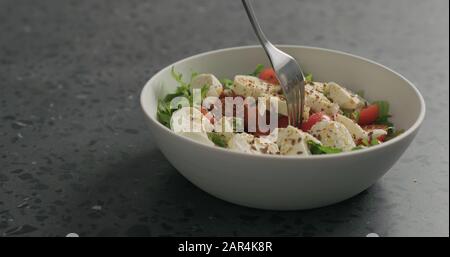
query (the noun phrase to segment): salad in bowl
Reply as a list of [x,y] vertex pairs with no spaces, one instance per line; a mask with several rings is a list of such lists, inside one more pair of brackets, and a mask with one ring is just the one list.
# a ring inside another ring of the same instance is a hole
[[[350,198],[371,186],[389,170],[406,150],[418,132],[425,115],[425,103],[420,93],[410,81],[394,71],[382,65],[361,57],[333,50],[301,46],[280,46],[281,50],[301,61],[302,69],[314,72],[306,78],[306,92],[304,120],[298,128],[288,126],[286,103],[274,72],[260,65],[255,69],[255,64],[262,63],[268,66],[267,58],[260,46],[244,46],[212,51],[185,58],[167,66],[152,76],[143,88],[140,99],[145,119],[153,135],[153,142],[177,171],[196,186],[214,196],[236,204],[257,208],[276,210],[294,210],[314,208],[331,204]],[[406,131],[395,129],[394,125]]]
[[324,82],[314,81],[312,74],[306,75],[305,88],[305,103],[302,124],[298,127],[289,126],[286,100],[273,69],[259,64],[252,73],[235,75],[233,79],[219,78],[210,73],[193,73],[187,81],[172,66],[171,73],[174,83],[178,83],[176,91],[166,95],[158,101],[157,114],[158,121],[176,133],[207,145],[225,148],[233,151],[253,154],[284,155],[306,155],[335,154],[343,152],[356,151],[386,142],[400,134],[403,130],[397,130],[390,121],[389,102],[380,100],[368,101],[362,92],[354,92],[335,82]]

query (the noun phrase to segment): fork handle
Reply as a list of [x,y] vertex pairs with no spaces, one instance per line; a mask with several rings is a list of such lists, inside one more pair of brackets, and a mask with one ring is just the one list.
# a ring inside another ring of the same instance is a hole
[[[252,26],[255,33],[263,48],[266,53],[273,68],[276,70],[287,63],[280,61],[284,59],[279,57],[287,55],[274,46],[266,37],[262,30],[254,13],[250,0],[242,0],[242,3]],[[304,100],[304,85],[296,85],[295,92],[288,93],[285,91],[288,95],[286,96],[291,100],[288,103],[288,110],[289,124],[293,125],[296,127],[301,124],[302,120]],[[301,82],[299,83],[304,83],[304,78],[303,73],[300,68],[301,77],[296,79]],[[300,104],[298,101],[299,97],[301,100]],[[281,80],[282,82],[283,78],[282,76]]]
[[277,50],[274,46],[266,37],[262,30],[254,13],[253,8],[249,0],[242,0],[242,3],[255,33],[263,48],[267,55],[268,55],[269,59],[273,67],[273,63],[272,52]]

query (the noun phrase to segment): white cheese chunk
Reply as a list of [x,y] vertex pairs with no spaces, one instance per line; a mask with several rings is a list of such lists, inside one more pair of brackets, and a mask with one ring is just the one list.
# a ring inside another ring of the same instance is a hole
[[280,151],[280,155],[310,155],[311,153],[308,146],[308,141],[312,141],[321,144],[318,140],[309,134],[302,131],[292,126],[289,126],[285,128],[279,128],[275,129],[272,133],[264,138],[272,142],[276,142]]
[[197,109],[190,107],[183,107],[172,114],[170,125],[172,130],[176,133],[183,136],[187,137],[204,144],[209,145],[214,145],[209,139],[206,132],[210,132],[213,130],[213,126],[207,118]]
[[234,79],[234,83],[233,90],[236,95],[239,95],[245,97],[252,97],[256,98],[260,96],[262,96],[267,93],[268,88],[268,84],[261,80],[257,78],[252,76],[242,75],[236,75]]
[[308,84],[308,85],[312,86],[313,89],[321,93],[325,93],[325,84],[321,82],[313,82]]
[[194,89],[200,89],[205,85],[209,87],[208,91],[205,96],[209,96],[218,97],[222,94],[223,90],[223,87],[219,80],[212,74],[198,74],[192,79],[191,84],[191,88]]
[[310,131],[311,135],[320,140],[323,145],[331,147],[338,148],[344,151],[349,151],[356,146],[351,134],[347,128],[341,123],[336,121],[323,120],[313,125]]
[[367,132],[370,139],[371,138],[378,138],[378,137],[387,135],[387,131],[382,129],[375,129],[371,130]]
[[337,84],[338,83],[332,82],[330,82],[326,84],[326,86],[327,96],[335,103],[337,103],[341,108],[349,110],[354,110],[360,108],[364,106],[364,100],[355,94]]
[[[266,109],[270,111],[272,114],[276,109],[276,111],[279,115],[288,116],[287,103],[284,97],[285,96],[267,96],[266,99]],[[303,121],[307,121],[309,117],[310,109],[311,108],[307,105],[304,106],[303,114],[302,119],[303,117]]]
[[363,129],[355,122],[349,118],[343,115],[339,114],[337,114],[335,118],[336,121],[341,123],[345,126],[352,136],[353,140],[356,141],[360,139],[367,139],[367,132]]
[[336,103],[332,103],[324,94],[314,89],[311,85],[307,84],[306,86],[305,84],[305,105],[306,105],[311,108],[312,112],[324,112],[328,115],[333,116],[338,113],[339,109],[339,107]]
[[381,129],[374,129],[366,131],[355,122],[349,118],[343,115],[339,114],[337,114],[335,120],[343,124],[348,130],[351,134],[355,142],[359,140],[366,140],[370,141],[373,138],[377,138],[380,136],[388,134],[385,130]]
[[268,95],[277,96],[282,95],[281,86],[268,83],[258,78],[253,76],[243,75],[235,75],[234,81],[233,92],[237,95],[248,97],[250,96],[255,98],[268,96]]
[[244,133],[233,134],[232,138],[228,142],[228,148],[235,151],[247,153],[258,154],[279,154],[279,150],[277,144],[270,141],[264,138],[257,138],[250,134]]
[[276,143],[274,143],[264,139],[265,138],[255,138],[255,142],[254,145],[257,151],[264,154],[279,154],[279,149]]

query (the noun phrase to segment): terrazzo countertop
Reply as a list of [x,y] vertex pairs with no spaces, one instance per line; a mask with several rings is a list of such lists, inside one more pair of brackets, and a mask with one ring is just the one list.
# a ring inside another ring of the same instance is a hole
[[283,0],[276,4],[267,0],[257,1],[256,10],[269,37],[277,43],[310,45],[341,50],[372,59],[398,71],[415,83],[424,96],[427,104],[427,114],[423,127],[414,142],[391,171],[369,189],[345,202],[316,210],[281,212],[256,210],[233,205],[217,199],[198,189],[177,173],[156,147],[140,110],[139,93],[146,81],[158,70],[181,58],[213,49],[257,43],[239,1],[207,1],[69,0],[64,1],[0,0],[0,236],[65,236],[70,233],[86,236],[363,236],[373,233],[383,236],[449,236],[449,72],[449,2],[445,0],[422,1],[418,0],[337,0],[305,1]]

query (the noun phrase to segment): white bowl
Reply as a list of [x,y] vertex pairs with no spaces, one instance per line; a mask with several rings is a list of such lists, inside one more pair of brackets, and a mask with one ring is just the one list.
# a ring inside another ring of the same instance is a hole
[[357,151],[330,155],[300,156],[286,156],[254,155],[239,153],[217,147],[206,146],[176,134],[159,123],[156,118],[157,99],[166,93],[174,90],[177,85],[170,75],[170,67],[175,66],[176,70],[183,73],[185,78],[189,78],[192,71],[214,74],[220,78],[251,72],[258,63],[268,64],[267,59],[262,49],[256,46],[246,46],[219,50],[196,55],[174,63],[155,74],[147,83],[141,92],[141,104],[157,145],[169,161],[184,177],[203,190],[221,199],[237,204],[262,209],[293,210],[314,208],[336,203],[356,195],[369,187],[388,171],[400,157],[416,135],[425,115],[425,104],[423,98],[411,82],[392,70],[369,60],[346,53],[324,49],[299,46],[280,46],[283,50],[299,60],[305,71],[313,74],[315,81],[334,81],[355,91],[363,90],[368,100],[386,100],[390,102],[393,123],[399,128],[403,128],[407,131],[396,138],[380,145]]

